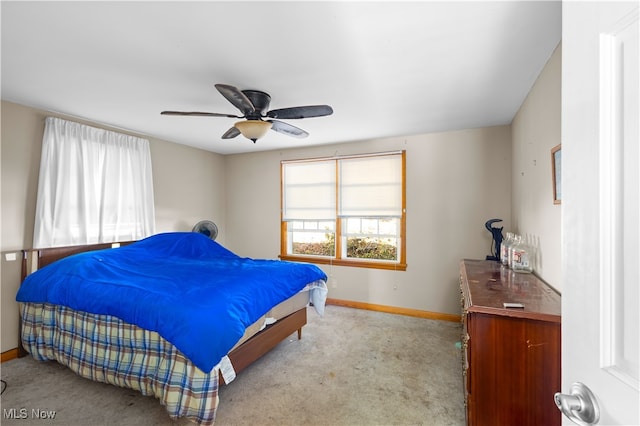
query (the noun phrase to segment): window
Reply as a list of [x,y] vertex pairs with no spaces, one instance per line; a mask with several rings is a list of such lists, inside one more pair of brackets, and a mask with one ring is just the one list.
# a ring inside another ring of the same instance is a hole
[[402,270],[406,269],[405,232],[405,151],[399,152],[374,154],[324,159],[285,161],[281,162],[282,188],[281,257],[285,259],[366,267]]
[[135,240],[151,235],[155,232],[154,202],[150,151],[148,140],[92,127],[48,116],[45,122],[38,188],[34,234],[34,247],[39,248]]

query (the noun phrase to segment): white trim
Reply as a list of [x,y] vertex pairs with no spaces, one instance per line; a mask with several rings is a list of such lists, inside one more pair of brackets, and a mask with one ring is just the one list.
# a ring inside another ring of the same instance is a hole
[[624,152],[624,133],[623,58],[621,47],[616,35],[638,20],[638,10],[635,11],[617,23],[611,32],[600,35],[600,47],[599,152],[599,227],[600,249],[599,257],[600,271],[600,368],[636,390],[640,390],[640,381],[629,373],[620,361],[624,336],[619,335],[621,328],[624,324],[623,311],[619,305],[623,302],[624,294],[620,294],[620,287],[624,282],[624,242],[626,237],[624,227]]

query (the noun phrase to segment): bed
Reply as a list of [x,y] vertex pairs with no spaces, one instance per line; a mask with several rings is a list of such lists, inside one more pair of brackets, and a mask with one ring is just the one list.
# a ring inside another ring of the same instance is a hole
[[22,348],[39,361],[55,360],[86,378],[133,389],[158,398],[172,419],[185,417],[201,425],[211,425],[215,422],[219,384],[232,382],[235,375],[296,331],[299,339],[307,318],[307,307],[310,303],[322,315],[326,296],[326,275],[314,265],[273,260],[242,258],[198,232],[158,234],[137,242],[123,243],[118,249],[105,244],[39,250],[31,263],[23,256],[23,282],[16,297],[20,307]]

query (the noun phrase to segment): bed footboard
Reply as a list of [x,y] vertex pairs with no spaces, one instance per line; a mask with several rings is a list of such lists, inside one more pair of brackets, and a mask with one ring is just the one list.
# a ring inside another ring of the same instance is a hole
[[[228,355],[236,373],[240,372],[272,349],[294,332],[298,331],[298,339],[300,339],[302,327],[307,324],[307,309],[305,307],[279,320],[275,323],[268,326],[263,330],[232,351]],[[220,382],[225,383],[221,375]]]

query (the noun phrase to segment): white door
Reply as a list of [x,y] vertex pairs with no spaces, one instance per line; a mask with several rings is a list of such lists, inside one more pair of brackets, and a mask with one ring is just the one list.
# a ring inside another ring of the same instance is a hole
[[[640,181],[639,120],[638,15],[638,1],[619,2],[563,1],[562,70],[562,253],[562,394],[571,394],[572,383],[581,382],[591,390],[599,407],[599,425],[640,425],[639,373],[640,297],[640,226]],[[573,424],[564,415],[563,424]],[[577,415],[580,410],[576,409],[569,414]]]

